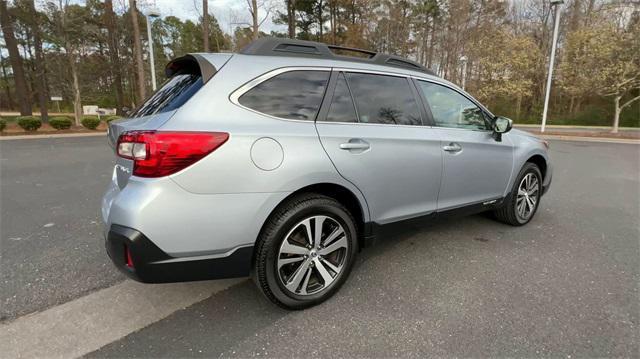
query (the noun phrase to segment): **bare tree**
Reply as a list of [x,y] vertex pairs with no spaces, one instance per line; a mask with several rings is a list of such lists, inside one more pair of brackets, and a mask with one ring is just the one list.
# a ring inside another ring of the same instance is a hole
[[134,54],[136,69],[136,75],[138,103],[142,103],[146,97],[146,91],[144,69],[142,55],[141,34],[138,19],[138,12],[136,6],[136,0],[129,0],[130,13],[132,21],[133,29]]
[[258,7],[257,0],[247,0],[249,7],[250,12],[252,16],[252,28],[253,40],[259,39],[258,38],[259,34],[258,13]]
[[13,23],[13,19],[8,13],[6,0],[0,0],[0,24],[4,37],[6,46],[9,53],[9,57],[13,73],[16,91],[17,100],[20,107],[20,114],[23,115],[32,115],[31,102],[27,90],[27,86],[22,59],[20,56],[14,32]]
[[[269,1],[263,1],[259,3],[258,0],[247,0],[248,9],[252,17],[251,27],[252,29],[252,40],[258,39],[259,35],[259,28],[269,16],[272,9]],[[259,19],[259,11],[260,7],[264,9],[266,13],[262,20]]]

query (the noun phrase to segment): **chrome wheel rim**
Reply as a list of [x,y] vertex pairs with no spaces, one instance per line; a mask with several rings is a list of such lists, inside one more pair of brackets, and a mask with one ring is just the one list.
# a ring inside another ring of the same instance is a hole
[[523,220],[528,220],[534,212],[538,202],[539,182],[537,177],[532,173],[528,173],[521,181],[519,185],[516,203],[516,211],[519,217]]
[[346,261],[349,244],[347,234],[341,224],[331,217],[319,215],[307,218],[297,223],[287,235],[280,246],[276,262],[278,275],[282,285],[291,293],[303,296],[315,294],[329,287],[336,279],[342,271]]

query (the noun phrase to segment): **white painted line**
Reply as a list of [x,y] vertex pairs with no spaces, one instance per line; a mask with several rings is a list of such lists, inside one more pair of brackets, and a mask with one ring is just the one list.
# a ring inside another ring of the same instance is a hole
[[5,140],[12,140],[35,139],[57,138],[76,137],[95,137],[102,136],[106,138],[106,131],[99,131],[101,132],[79,133],[55,134],[54,133],[50,134],[30,135],[6,135],[0,136],[0,141]]
[[609,138],[595,137],[582,137],[574,136],[552,135],[542,135],[536,134],[536,136],[541,137],[545,139],[558,140],[564,141],[587,142],[615,143],[624,144],[633,144],[640,145],[640,140],[632,139]]
[[168,284],[143,284],[128,280],[124,282],[41,312],[24,316],[6,324],[0,325],[0,358],[76,358],[96,350],[133,332],[141,329],[168,316],[176,311],[187,307],[203,300],[214,294],[242,281],[244,279],[228,279],[230,280]]

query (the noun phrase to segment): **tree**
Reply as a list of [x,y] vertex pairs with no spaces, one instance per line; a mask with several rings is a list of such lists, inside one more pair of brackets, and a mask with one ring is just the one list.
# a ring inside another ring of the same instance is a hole
[[89,34],[98,30],[92,20],[93,18],[86,7],[82,6],[69,4],[69,0],[59,0],[57,5],[52,2],[46,3],[52,21],[51,42],[59,49],[64,49],[65,53],[66,70],[68,70],[71,76],[71,94],[73,105],[75,122],[76,126],[81,126],[82,110],[82,101],[81,96],[78,63],[78,51],[85,46],[85,41],[89,40]]
[[142,54],[142,50],[141,37],[138,13],[136,6],[136,0],[129,0],[130,13],[132,24],[133,34],[134,56],[135,60],[138,103],[142,103],[146,98],[146,87]]
[[13,20],[8,11],[6,0],[0,0],[0,24],[3,33],[6,46],[8,51],[15,84],[15,90],[20,110],[21,115],[32,115],[31,101],[27,91],[27,84],[23,66],[23,62],[18,50],[17,43],[14,33],[14,25]]
[[252,18],[252,35],[253,40],[259,39],[258,38],[259,33],[258,14],[258,7],[257,0],[250,0],[250,4],[248,0],[247,0]]
[[209,23],[208,18],[208,0],[203,0],[203,18],[202,22],[204,50],[205,52],[209,52],[209,31],[208,27]]
[[600,95],[613,98],[614,115],[611,133],[618,133],[621,111],[640,98],[640,96],[631,97],[628,101],[622,102],[626,95],[635,89],[640,89],[640,46],[638,42],[640,35],[640,23],[634,23],[625,28],[618,28],[608,21],[599,25],[581,29],[572,34],[571,41],[572,46],[581,50],[574,54],[574,61],[589,70],[588,77],[581,80],[589,87],[593,89]]
[[41,116],[41,120],[46,123],[48,120],[48,116],[47,97],[48,97],[46,81],[46,71],[41,39],[39,22],[41,24],[40,15],[35,8],[34,0],[28,0],[28,8],[30,16],[30,25],[34,40],[35,56],[35,64],[34,64],[36,76],[36,90],[38,94],[39,105]]
[[113,8],[112,0],[105,0],[105,4],[104,23],[107,29],[108,37],[108,45],[110,64],[110,71],[113,79],[112,86],[114,89],[116,96],[116,113],[119,115],[123,115],[124,100],[122,80],[122,75],[120,69],[120,63],[118,45],[118,37],[116,27],[116,17]]
[[295,27],[296,29],[295,22],[295,8],[296,0],[286,0],[287,14],[287,18],[288,34],[289,38],[295,38]]

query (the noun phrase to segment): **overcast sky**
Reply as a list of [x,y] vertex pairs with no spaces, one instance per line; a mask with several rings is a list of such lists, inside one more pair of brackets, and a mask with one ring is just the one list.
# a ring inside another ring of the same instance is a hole
[[[242,26],[251,22],[251,18],[246,0],[208,0],[209,9],[209,13],[215,16],[224,32],[230,33],[232,29],[238,26]],[[138,8],[144,9],[155,6],[159,11],[162,17],[173,15],[182,19],[190,19],[195,21],[199,17],[202,10],[202,0],[138,0]],[[277,7],[283,1],[269,0],[262,0],[257,2],[261,5],[259,12],[259,20],[266,19],[260,27],[260,30],[268,33],[272,30],[282,31],[286,31],[286,26],[273,24],[272,18]],[[129,2],[124,0],[114,1],[119,3],[123,10],[125,4]],[[267,9],[271,9],[267,15]]]

